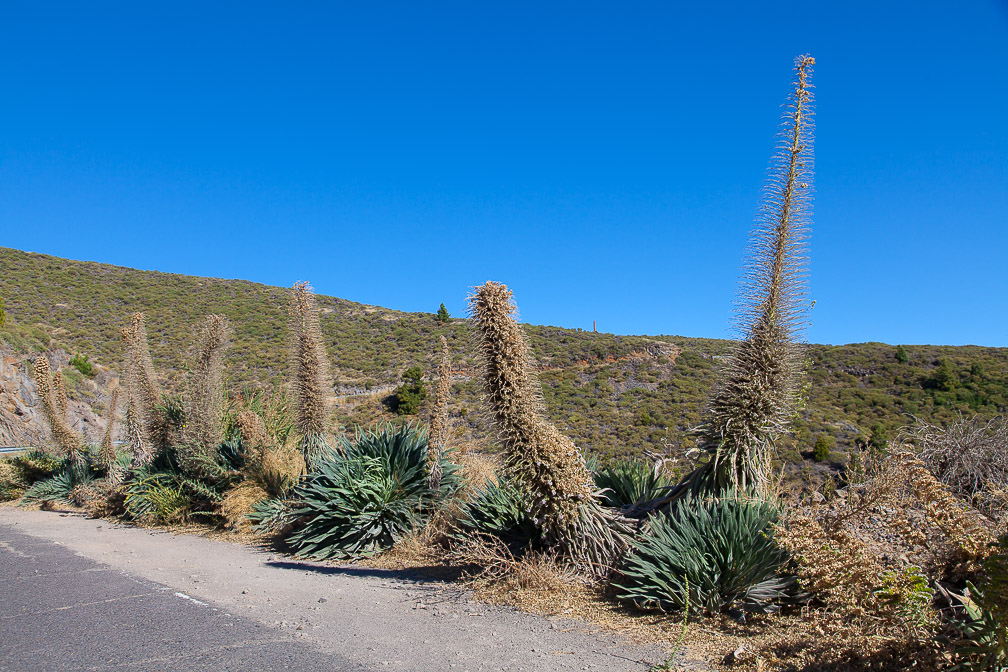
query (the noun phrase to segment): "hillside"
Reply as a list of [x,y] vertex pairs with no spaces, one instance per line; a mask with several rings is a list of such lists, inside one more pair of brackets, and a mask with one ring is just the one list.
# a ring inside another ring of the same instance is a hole
[[[235,337],[227,362],[228,385],[234,390],[283,383],[287,369],[284,342],[287,289],[243,281],[193,277],[76,261],[0,248],[0,293],[9,319],[0,336],[16,354],[59,348],[85,354],[102,369],[118,370],[120,354],[117,332],[135,310],[145,311],[155,365],[169,385],[179,382],[193,326],[208,312],[224,313],[234,325]],[[717,379],[717,361],[730,351],[730,341],[669,336],[622,336],[545,326],[525,325],[540,371],[549,416],[581,446],[604,457],[682,449],[690,444],[685,432],[698,422],[706,397]],[[795,422],[795,434],[783,449],[790,463],[820,472],[829,467],[803,459],[821,433],[836,440],[832,469],[838,468],[855,442],[873,435],[882,441],[913,416],[944,422],[960,413],[994,415],[1008,410],[1008,348],[907,345],[900,352],[895,345],[868,343],[840,346],[810,345],[806,405]],[[322,328],[333,364],[336,421],[348,429],[392,415],[382,402],[407,367],[418,364],[428,376],[434,370],[437,336],[446,335],[452,352],[455,373],[453,415],[467,440],[490,446],[490,433],[480,417],[469,324],[462,318],[440,324],[433,313],[406,313],[319,295]],[[101,386],[74,376],[74,394],[100,408],[104,402]],[[443,297],[431,297],[432,312]]]

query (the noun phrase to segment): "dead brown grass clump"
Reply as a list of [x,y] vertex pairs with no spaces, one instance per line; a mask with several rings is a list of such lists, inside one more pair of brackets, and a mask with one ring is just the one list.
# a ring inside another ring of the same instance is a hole
[[257,503],[268,498],[269,494],[257,483],[246,480],[225,493],[221,506],[221,512],[225,519],[229,528],[244,532],[251,532],[251,524],[247,517],[252,511],[252,507]]
[[503,467],[499,455],[490,455],[474,451],[467,451],[457,456],[457,461],[460,466],[459,473],[462,486],[458,496],[461,500],[468,499],[470,495],[489,482],[497,483],[497,471]]

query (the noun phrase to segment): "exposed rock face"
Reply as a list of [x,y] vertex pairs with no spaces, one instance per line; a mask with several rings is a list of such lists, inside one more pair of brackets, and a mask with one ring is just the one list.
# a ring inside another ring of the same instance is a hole
[[[39,405],[34,382],[31,375],[31,362],[36,354],[16,354],[4,349],[0,351],[0,447],[17,446],[31,446],[46,447],[51,443],[49,431]],[[99,444],[105,432],[104,408],[109,399],[108,386],[117,379],[109,370],[99,370],[94,378],[84,380],[81,384],[69,386],[69,401],[66,418],[69,425],[83,436],[87,444]],[[67,366],[70,358],[66,352],[61,350],[47,354],[54,368]]]

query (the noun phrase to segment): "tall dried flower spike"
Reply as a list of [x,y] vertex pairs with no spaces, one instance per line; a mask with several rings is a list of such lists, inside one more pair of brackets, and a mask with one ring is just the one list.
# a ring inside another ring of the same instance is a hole
[[119,395],[119,385],[113,385],[110,390],[110,397],[107,412],[107,423],[101,446],[102,450],[102,461],[108,469],[108,480],[113,485],[117,485],[122,482],[124,474],[118,467],[117,457],[113,440],[117,407]]
[[193,347],[190,379],[187,384],[186,407],[186,426],[184,434],[188,445],[198,450],[216,449],[221,439],[224,400],[223,387],[223,363],[232,332],[226,320],[222,315],[211,314],[205,318]]
[[146,414],[150,417],[154,415],[162,395],[160,387],[157,382],[149,349],[144,313],[138,312],[133,315],[129,335],[130,356]]
[[64,416],[60,411],[53,387],[53,379],[48,359],[43,355],[37,358],[34,363],[34,374],[37,392],[41,402],[44,415],[49,424],[56,446],[69,457],[75,460],[84,459],[80,452],[82,440],[66,423]]
[[151,462],[156,455],[156,449],[152,441],[163,433],[157,407],[161,394],[154,377],[153,365],[150,357],[143,314],[138,312],[133,315],[130,324],[120,329],[120,335],[124,348],[127,406],[126,422],[127,426],[128,443],[133,454],[132,467],[137,468],[145,466]]
[[307,468],[311,470],[332,451],[326,431],[327,423],[327,388],[329,384],[329,363],[323,345],[315,295],[307,281],[293,285],[289,307],[289,334],[293,376],[292,384],[301,449]]
[[571,440],[544,419],[540,385],[534,370],[523,333],[515,318],[516,307],[512,300],[512,292],[503,284],[488,282],[476,289],[469,299],[470,311],[476,326],[483,369],[484,403],[498,431],[508,464],[516,480],[528,494],[532,504],[532,514],[545,542],[572,562],[602,573],[624,548],[623,531],[614,519],[603,511],[593,495],[592,481],[583,457]]
[[697,473],[693,484],[710,491],[733,489],[767,495],[775,440],[786,430],[797,401],[805,350],[796,342],[807,321],[808,310],[805,289],[807,228],[811,220],[813,166],[813,98],[809,80],[815,60],[807,54],[796,58],[792,90],[782,120],[755,224],[738,297],[737,327],[744,339],[739,342],[723,376],[722,383],[711,400],[702,429],[702,438],[712,459]]
[[438,380],[435,395],[435,401],[427,457],[428,484],[431,489],[436,490],[440,487],[442,472],[440,461],[448,439],[448,402],[451,386],[450,354],[446,338],[442,334],[440,338],[441,348],[441,356],[438,368]]
[[56,408],[59,413],[61,418],[66,419],[68,408],[68,397],[61,368],[57,370],[52,376],[52,385],[54,400],[56,404]]
[[119,388],[116,384],[110,387],[110,397],[107,412],[106,430],[101,443],[103,460],[106,465],[112,464],[115,460],[115,451],[113,441],[116,411],[119,395]]

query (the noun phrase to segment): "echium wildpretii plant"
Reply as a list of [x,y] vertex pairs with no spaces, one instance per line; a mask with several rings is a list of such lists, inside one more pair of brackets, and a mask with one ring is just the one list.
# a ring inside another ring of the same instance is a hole
[[76,465],[83,462],[82,445],[82,438],[75,433],[65,421],[65,408],[61,410],[54,386],[54,380],[48,359],[44,355],[40,355],[34,362],[34,374],[37,393],[40,399],[44,416],[48,422],[56,446]]
[[813,98],[809,80],[815,60],[807,54],[796,58],[793,86],[783,116],[749,247],[749,256],[738,295],[737,325],[744,338],[737,344],[719,386],[710,401],[700,435],[711,459],[690,477],[694,488],[714,492],[732,489],[767,495],[775,439],[785,432],[799,397],[799,383],[804,365],[804,350],[797,340],[806,323],[808,311],[805,291],[807,230],[812,214],[813,144]]
[[442,477],[441,460],[448,438],[448,402],[451,385],[450,354],[446,338],[442,334],[440,338],[441,348],[441,355],[438,368],[438,380],[435,395],[435,402],[428,445],[426,465],[428,482],[429,487],[434,491],[439,488]]
[[120,335],[124,348],[127,406],[126,416],[128,443],[133,455],[131,466],[135,468],[146,466],[155,458],[157,450],[155,443],[165,439],[165,423],[158,408],[161,398],[161,391],[156,379],[150,354],[143,312],[136,312],[132,317],[130,324],[120,329]]
[[289,307],[289,323],[290,355],[292,360],[293,380],[292,384],[300,446],[308,470],[312,471],[332,450],[327,434],[327,387],[329,383],[329,363],[323,344],[315,295],[307,281],[293,285]]
[[224,401],[223,378],[223,362],[230,339],[231,330],[224,316],[210,313],[205,319],[193,347],[190,377],[188,381],[185,408],[186,425],[183,434],[189,449],[206,452],[215,450],[222,439],[221,433]]
[[488,282],[476,289],[469,299],[470,310],[477,329],[483,372],[484,403],[498,431],[511,475],[528,496],[534,521],[541,532],[543,542],[575,564],[598,572],[605,571],[625,546],[622,529],[611,515],[604,511],[594,496],[591,477],[581,453],[571,441],[544,419],[540,384],[533,368],[524,334],[514,317],[516,310],[511,291],[502,283]]
[[57,369],[52,375],[52,393],[56,405],[56,409],[62,418],[66,419],[67,412],[69,407],[68,396],[64,379],[63,380],[62,369]]
[[110,391],[110,396],[107,411],[107,422],[101,445],[101,461],[107,468],[109,482],[116,486],[123,481],[124,474],[118,464],[116,451],[113,440],[115,428],[116,412],[119,396],[119,385],[112,385]]

